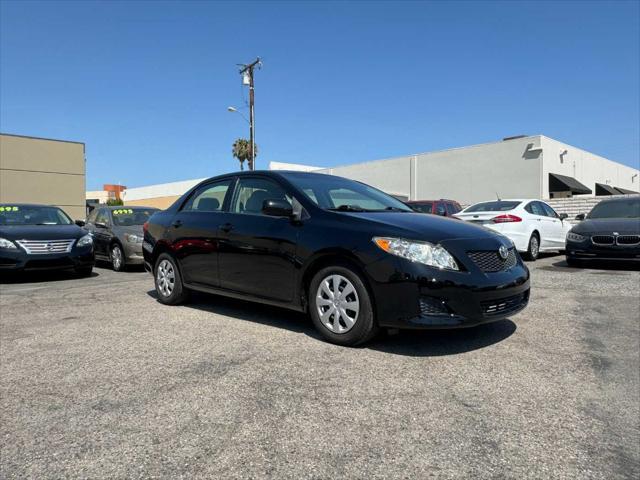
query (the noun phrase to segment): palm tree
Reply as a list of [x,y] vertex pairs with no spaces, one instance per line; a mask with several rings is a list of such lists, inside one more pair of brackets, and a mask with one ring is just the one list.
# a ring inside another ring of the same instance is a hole
[[[244,162],[251,159],[251,145],[249,141],[245,139],[240,138],[233,143],[232,150],[233,157],[238,159],[240,163],[241,169],[244,170]],[[256,144],[255,149],[255,155],[257,156],[258,152],[258,148]]]

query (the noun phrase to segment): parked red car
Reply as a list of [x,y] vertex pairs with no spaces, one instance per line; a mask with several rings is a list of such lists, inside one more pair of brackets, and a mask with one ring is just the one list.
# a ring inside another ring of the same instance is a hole
[[426,213],[449,217],[461,211],[462,209],[461,205],[457,202],[453,200],[440,199],[438,200],[420,200],[405,202],[407,205],[415,211],[421,213]]

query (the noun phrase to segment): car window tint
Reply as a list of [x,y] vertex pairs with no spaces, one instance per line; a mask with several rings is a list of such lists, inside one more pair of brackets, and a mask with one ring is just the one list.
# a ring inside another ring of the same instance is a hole
[[213,212],[220,211],[223,206],[225,197],[231,184],[231,179],[227,179],[222,181],[208,184],[202,186],[192,194],[181,210],[185,211]]
[[450,216],[458,212],[457,211],[454,205],[450,203],[447,203],[446,206],[447,212]]
[[439,204],[436,204],[435,213],[437,215],[443,216],[446,215],[446,211],[445,204],[441,203],[437,203]]
[[433,209],[433,205],[430,201],[425,203],[415,204],[411,204],[410,207],[414,210],[423,213],[432,213]]
[[98,209],[94,209],[89,215],[87,219],[87,222],[91,223],[95,223],[96,218],[98,213]]
[[556,218],[558,217],[554,209],[548,205],[544,203],[540,203],[543,208],[547,216],[552,218]]
[[482,212],[503,211],[507,211],[512,210],[518,206],[522,202],[516,201],[492,201],[490,202],[484,202],[473,205],[471,207],[467,208],[466,212]]
[[347,205],[369,210],[382,210],[386,208],[386,205],[372,197],[363,194],[363,193],[344,187],[340,188],[328,189],[327,193],[335,209],[343,205]]
[[318,201],[314,191],[310,188],[306,188],[302,190],[305,192],[304,193],[317,205],[318,203]]
[[97,214],[95,222],[98,223],[102,223],[106,225],[110,224],[109,223],[109,216],[107,210],[103,208],[99,210],[98,214]]
[[539,202],[533,202],[529,205],[531,205],[531,213],[535,215],[542,216],[546,216],[546,213],[541,203]]
[[293,199],[277,182],[263,178],[240,178],[238,184],[231,211],[235,213],[250,214],[262,214],[262,208],[265,200],[284,200],[291,204]]

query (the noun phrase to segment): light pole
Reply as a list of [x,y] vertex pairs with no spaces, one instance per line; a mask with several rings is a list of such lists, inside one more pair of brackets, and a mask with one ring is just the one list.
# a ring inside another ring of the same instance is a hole
[[251,155],[250,170],[255,170],[255,128],[254,105],[254,69],[256,66],[261,67],[261,62],[259,56],[255,61],[249,64],[243,64],[240,73],[243,77],[243,83],[248,84],[249,88],[249,101],[250,115],[249,117],[250,133]]

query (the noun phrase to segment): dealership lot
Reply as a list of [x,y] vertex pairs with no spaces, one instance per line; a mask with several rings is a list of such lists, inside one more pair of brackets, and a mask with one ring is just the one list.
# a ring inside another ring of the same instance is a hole
[[118,273],[99,267],[88,280],[61,273],[0,284],[1,478],[86,477],[104,478],[193,477],[361,478],[480,477],[550,477],[637,478],[640,473],[640,356],[640,271],[567,268],[562,256],[549,256],[528,265],[532,270],[532,297],[528,309],[508,320],[472,329],[446,332],[407,332],[381,337],[363,348],[338,347],[319,340],[308,318],[297,313],[200,294],[189,306],[165,307],[156,301],[151,276],[141,271]]

